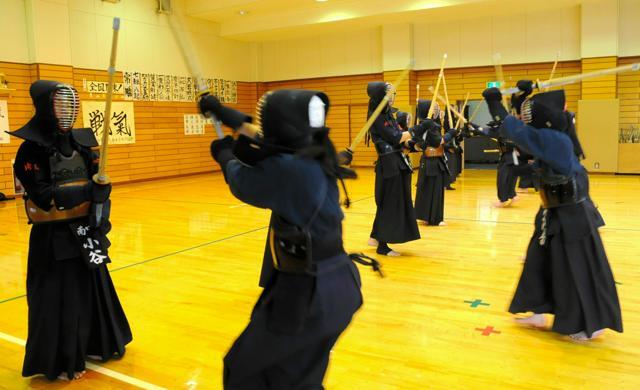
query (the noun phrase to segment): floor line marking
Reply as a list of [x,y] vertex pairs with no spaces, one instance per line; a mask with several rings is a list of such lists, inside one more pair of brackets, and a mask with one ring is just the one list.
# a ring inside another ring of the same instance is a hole
[[13,297],[5,299],[5,300],[0,301],[0,305],[1,304],[14,300],[21,298],[26,297],[26,294],[24,294],[22,295]]
[[[145,260],[109,270],[110,273],[147,263],[155,261],[178,254],[186,252],[195,249],[210,245],[255,232],[266,229],[268,227],[266,226],[254,229],[233,235],[200,244],[187,248]],[[5,299],[0,301],[0,305],[1,304],[18,299],[26,297],[26,294],[21,295]],[[375,196],[369,196],[350,202],[354,203],[372,198]]]
[[116,268],[110,270],[111,273],[121,270],[133,267],[139,265],[155,261],[178,254],[182,253],[203,247],[224,241],[255,232],[262,230],[267,229],[267,225],[262,227],[256,228],[251,230],[218,239],[200,244],[187,248],[172,252],[153,258],[130,264],[122,267]]
[[[533,222],[502,221],[484,220],[477,219],[449,217],[444,219],[446,220],[462,221],[484,223],[505,224],[529,225],[533,226]],[[605,225],[598,230],[602,230],[623,231],[640,232],[640,229],[628,228],[622,228],[610,227]],[[361,215],[374,215],[377,213],[371,212],[366,212],[350,211],[348,210],[344,213],[348,214]]]
[[[155,385],[133,377],[120,373],[96,364],[90,362],[86,362],[86,368],[104,375],[111,377],[120,381],[143,389],[156,390],[166,389],[165,388]],[[24,347],[26,344],[25,340],[0,332],[0,338],[11,343],[19,345]]]
[[[127,265],[109,270],[110,273],[129,268],[143,264],[155,261],[178,254],[183,253],[188,251],[217,243],[262,230],[268,228],[265,226],[240,233],[230,236],[225,237],[215,240],[199,244],[194,246],[169,253],[149,259]],[[0,301],[0,305],[1,304],[18,299],[23,298],[27,295],[25,294],[13,297]]]

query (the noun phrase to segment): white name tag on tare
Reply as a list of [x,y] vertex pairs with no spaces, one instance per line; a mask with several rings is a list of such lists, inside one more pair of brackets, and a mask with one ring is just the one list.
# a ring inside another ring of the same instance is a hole
[[518,156],[518,154],[516,150],[514,149],[512,152],[513,157],[514,165],[519,165]]

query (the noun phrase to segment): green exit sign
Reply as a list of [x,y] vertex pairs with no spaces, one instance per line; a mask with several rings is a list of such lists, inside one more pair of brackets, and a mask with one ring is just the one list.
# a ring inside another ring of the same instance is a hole
[[487,82],[486,85],[487,88],[499,88],[501,87],[501,83],[498,81],[490,81],[492,82]]

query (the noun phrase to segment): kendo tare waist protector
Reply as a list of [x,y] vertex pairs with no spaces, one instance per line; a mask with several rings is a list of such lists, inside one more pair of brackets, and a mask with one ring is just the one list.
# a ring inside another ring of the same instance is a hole
[[540,193],[542,204],[544,209],[554,208],[581,203],[583,201],[587,198],[586,191],[578,185],[576,178],[564,176],[558,176],[553,178],[543,177]]
[[429,157],[440,157],[444,156],[444,149],[443,145],[438,146],[440,147],[435,148],[431,147],[427,147],[424,151],[424,156]]

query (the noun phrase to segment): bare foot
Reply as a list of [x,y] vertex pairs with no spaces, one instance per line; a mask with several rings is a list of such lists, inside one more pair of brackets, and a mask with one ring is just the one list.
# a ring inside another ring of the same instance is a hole
[[74,376],[74,380],[77,380],[81,378],[86,374],[86,370],[82,370],[84,371],[76,372],[75,372]]
[[517,318],[516,317],[515,322],[521,325],[531,326],[538,329],[547,327],[546,326],[546,320],[544,316],[544,314],[533,314],[532,316],[523,318]]
[[447,225],[445,221],[441,221],[438,225],[439,226],[445,226]]
[[493,203],[493,206],[497,208],[502,208],[506,207],[510,205],[510,200],[503,202],[498,201]]
[[386,256],[393,257],[400,257],[401,255],[402,254],[396,251],[393,250],[389,251],[386,255]]
[[370,246],[377,247],[379,245],[378,240],[377,240],[374,238],[370,238],[368,242],[369,247]]
[[569,338],[573,341],[588,341],[596,338],[604,333],[604,329],[600,329],[602,330],[595,331],[592,335],[591,337],[588,337],[585,331],[582,331],[575,334],[569,335]]
[[518,201],[521,199],[517,194],[516,196],[511,199],[513,202]]

